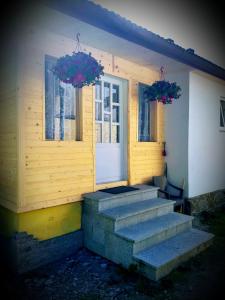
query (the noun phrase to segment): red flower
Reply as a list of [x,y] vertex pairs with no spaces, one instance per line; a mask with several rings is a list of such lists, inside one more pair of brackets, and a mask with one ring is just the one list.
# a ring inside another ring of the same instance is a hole
[[73,77],[73,81],[82,82],[86,81],[85,80],[85,76],[84,78],[83,74],[79,73],[77,74]]

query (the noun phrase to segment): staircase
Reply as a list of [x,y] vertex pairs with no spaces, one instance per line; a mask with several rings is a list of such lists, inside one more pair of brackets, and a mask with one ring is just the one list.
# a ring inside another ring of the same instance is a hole
[[194,217],[174,212],[174,201],[158,198],[157,193],[158,188],[145,185],[136,185],[138,190],[115,195],[99,191],[84,195],[84,203],[82,223],[84,234],[84,243],[87,248],[96,253],[116,263],[121,264],[127,269],[131,264],[136,264],[139,272],[145,276],[152,280],[157,280],[168,274],[171,270],[177,267],[181,263],[205,249],[212,241],[213,235],[196,229],[192,229],[192,221]]

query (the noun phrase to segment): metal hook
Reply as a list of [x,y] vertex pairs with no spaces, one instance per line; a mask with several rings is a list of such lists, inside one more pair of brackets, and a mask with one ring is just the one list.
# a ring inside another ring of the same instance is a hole
[[80,40],[80,34],[79,31],[76,35],[77,44],[76,47],[75,52],[80,52],[81,51]]
[[163,66],[161,66],[160,71],[160,80],[165,80],[165,71]]
[[76,36],[77,42],[79,45],[80,43],[80,38],[79,40],[80,35],[79,31]]

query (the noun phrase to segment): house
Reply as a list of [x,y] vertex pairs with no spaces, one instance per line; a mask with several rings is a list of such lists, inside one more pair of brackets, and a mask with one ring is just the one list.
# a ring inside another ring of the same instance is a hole
[[[33,4],[32,8],[23,9],[23,17],[19,16],[14,29],[5,43],[2,68],[1,107],[1,174],[0,208],[1,232],[6,251],[9,255],[9,262],[22,272],[72,253],[83,245],[83,236],[81,224],[83,194],[90,193],[106,188],[147,183],[154,176],[162,174],[164,169],[163,142],[166,141],[167,161],[169,177],[179,184],[180,178],[186,178],[186,198],[197,197],[201,198],[203,194],[215,192],[222,193],[225,187],[224,136],[225,70],[188,50],[183,49],[170,40],[165,39],[97,5],[87,1],[56,1],[51,3]],[[83,87],[81,93],[55,80],[51,70],[57,58],[76,50],[76,33],[80,33],[81,46],[83,51],[89,52],[104,65],[105,74],[96,86]],[[172,105],[165,108],[161,103],[143,103],[143,86],[148,85],[159,79],[159,70],[162,65],[166,68],[168,79],[178,82],[182,88],[182,98]],[[64,90],[65,112],[63,129],[59,123],[59,88]],[[142,117],[143,112],[147,112],[147,117]]]

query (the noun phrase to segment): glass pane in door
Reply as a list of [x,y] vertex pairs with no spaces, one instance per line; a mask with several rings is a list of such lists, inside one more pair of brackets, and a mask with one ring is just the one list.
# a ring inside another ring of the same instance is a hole
[[101,123],[97,123],[95,124],[96,136],[96,143],[101,143],[102,141],[102,124]]
[[118,143],[120,142],[120,138],[119,134],[120,126],[118,125],[112,125],[112,143]]
[[95,120],[100,121],[102,120],[102,103],[100,102],[95,102]]
[[111,110],[110,99],[110,83],[106,82],[104,82],[104,110],[108,112],[112,111]]
[[104,114],[103,132],[103,143],[110,143],[111,137],[111,129],[110,131],[111,127],[111,115],[109,114]]
[[114,84],[113,85],[112,90],[112,94],[113,102],[115,103],[119,103],[119,86]]
[[101,81],[97,81],[99,82],[96,82],[95,87],[95,99],[97,100],[101,100],[102,99],[101,94]]
[[113,122],[118,123],[119,123],[119,106],[113,106]]

